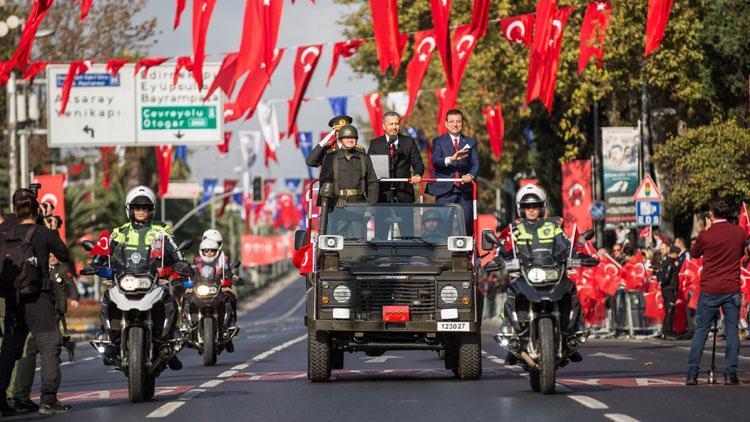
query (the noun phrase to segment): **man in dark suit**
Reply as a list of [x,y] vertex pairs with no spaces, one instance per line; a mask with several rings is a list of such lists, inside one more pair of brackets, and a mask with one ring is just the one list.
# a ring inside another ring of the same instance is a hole
[[[368,152],[369,156],[378,155],[388,155],[389,178],[411,178],[413,183],[419,183],[424,172],[422,158],[415,140],[408,136],[399,133],[401,116],[392,110],[383,114],[383,127],[385,135],[371,140]],[[379,185],[379,194],[378,203],[412,203],[416,200],[413,185],[407,182],[390,183],[382,181]],[[413,219],[405,218],[401,221],[400,230],[402,236],[413,236]],[[384,224],[376,224],[376,236],[384,239],[387,235],[388,226]]]
[[479,158],[476,141],[462,134],[463,124],[463,113],[457,109],[451,109],[446,114],[446,127],[448,132],[432,140],[432,161],[435,178],[448,178],[461,179],[461,182],[451,183],[443,182],[431,183],[428,188],[430,194],[435,195],[437,203],[457,203],[461,205],[464,211],[467,235],[473,235],[473,197],[471,181],[476,179],[479,171]]

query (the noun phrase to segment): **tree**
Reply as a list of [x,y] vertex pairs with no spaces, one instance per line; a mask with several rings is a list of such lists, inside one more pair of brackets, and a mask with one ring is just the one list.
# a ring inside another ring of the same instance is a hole
[[741,199],[750,197],[750,155],[750,131],[740,126],[734,118],[726,121],[715,120],[711,124],[688,130],[681,135],[672,138],[662,145],[658,145],[654,159],[665,176],[666,188],[672,193],[666,199],[666,207],[673,215],[685,215],[706,209],[708,203],[715,195],[737,202]]

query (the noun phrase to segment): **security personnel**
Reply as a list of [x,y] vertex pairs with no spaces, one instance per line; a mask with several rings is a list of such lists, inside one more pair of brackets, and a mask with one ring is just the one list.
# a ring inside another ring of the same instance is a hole
[[[152,222],[156,201],[156,196],[152,190],[145,186],[136,186],[127,193],[125,204],[126,213],[130,222],[114,229],[110,238],[110,251],[114,250],[122,244],[126,249],[141,249],[148,245],[154,250],[160,250],[164,255],[164,263],[167,267],[184,258],[180,252],[176,251],[177,247],[168,226],[164,224]],[[111,301],[107,290],[104,295],[100,312],[100,317],[112,344],[104,351],[105,364],[112,364],[119,351],[120,321],[123,313]],[[167,323],[159,326],[167,327],[166,332],[161,333],[161,338],[167,338],[173,335],[176,312],[176,304],[172,296],[167,295],[164,302],[163,311]],[[168,363],[171,370],[181,370],[182,364],[175,355]]]
[[351,125],[353,121],[352,117],[345,115],[340,115],[331,119],[328,124],[332,129],[332,133],[315,146],[306,159],[306,164],[311,167],[319,167],[322,163],[326,152],[338,149],[339,132],[341,128],[347,125]]
[[342,208],[348,203],[376,203],[378,199],[378,181],[370,158],[363,147],[357,144],[358,136],[357,129],[351,125],[345,125],[339,129],[338,137],[342,144],[341,148],[327,151],[323,158],[320,179],[321,186],[327,182],[332,183],[336,207]]

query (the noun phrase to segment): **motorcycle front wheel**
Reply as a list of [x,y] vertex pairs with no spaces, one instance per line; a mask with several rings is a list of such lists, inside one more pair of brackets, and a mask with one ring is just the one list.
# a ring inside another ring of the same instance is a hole
[[129,329],[128,334],[128,398],[131,403],[135,403],[143,401],[146,397],[147,377],[145,363],[145,347],[144,343],[145,337],[145,328],[134,326]]
[[216,336],[216,324],[214,318],[204,318],[202,322],[203,332],[203,360],[204,366],[211,366],[216,363],[217,359],[216,342],[215,344]]
[[556,364],[555,341],[554,325],[552,319],[548,318],[543,318],[538,323],[540,354],[540,367],[538,371],[539,375],[539,391],[543,394],[551,394],[555,393],[556,381]]

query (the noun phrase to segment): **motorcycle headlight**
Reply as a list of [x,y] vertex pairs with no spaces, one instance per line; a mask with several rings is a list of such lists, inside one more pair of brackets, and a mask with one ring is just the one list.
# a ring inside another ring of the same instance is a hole
[[441,300],[445,303],[449,303],[447,304],[454,303],[458,298],[458,292],[456,288],[452,286],[446,286],[441,289],[440,294]]
[[151,279],[147,277],[138,277],[131,275],[126,275],[119,279],[119,287],[124,291],[134,291],[140,289],[148,289],[151,285]]
[[199,296],[207,296],[211,295],[216,294],[217,290],[218,289],[214,286],[200,285],[196,288],[196,294]]
[[527,273],[527,277],[530,282],[535,283],[541,283],[545,281],[546,279],[546,274],[544,270],[540,268],[531,268]]
[[333,297],[337,302],[342,303],[349,301],[351,294],[350,290],[347,286],[343,285],[339,285],[334,289],[333,293]]

